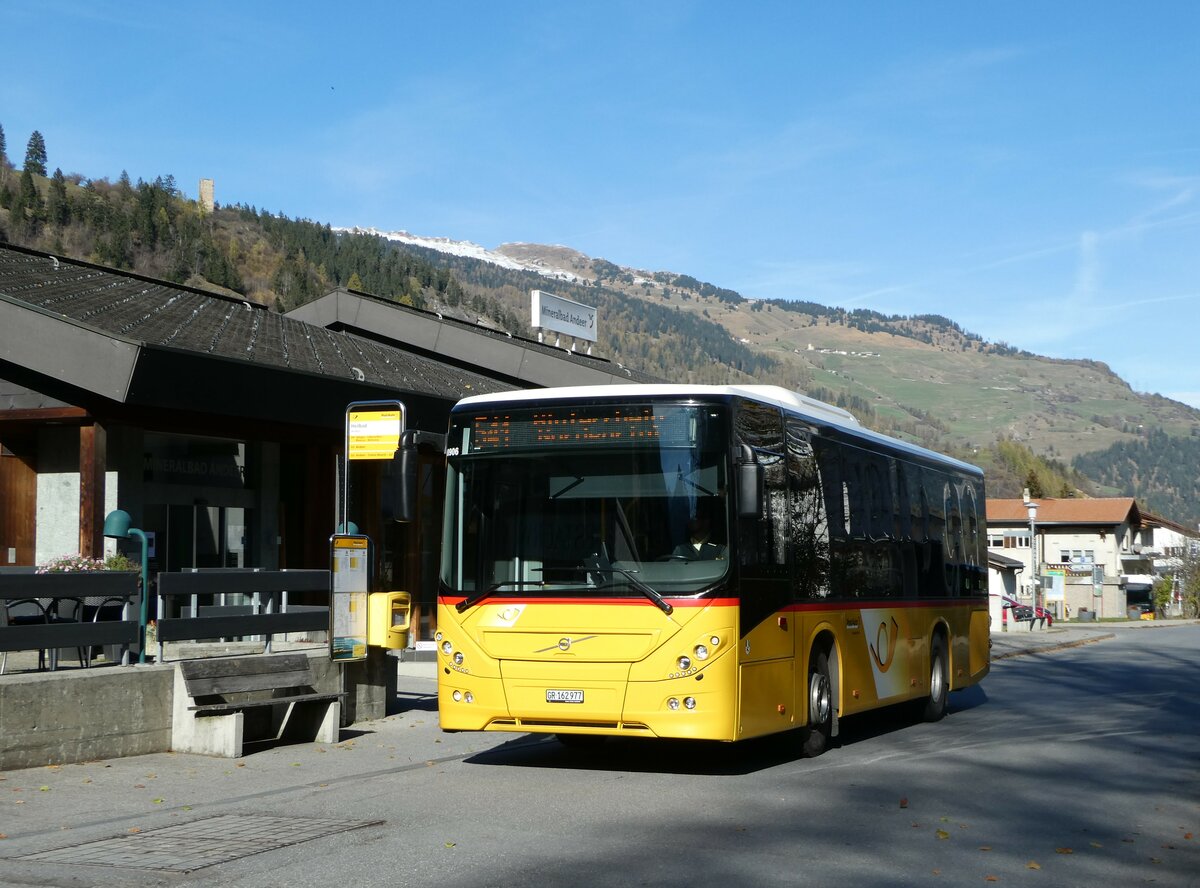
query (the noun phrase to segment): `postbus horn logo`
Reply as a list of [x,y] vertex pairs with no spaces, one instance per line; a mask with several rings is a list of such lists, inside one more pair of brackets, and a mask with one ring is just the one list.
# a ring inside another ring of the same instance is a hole
[[[887,672],[893,660],[899,629],[897,621],[893,615],[890,622],[890,629],[885,621],[881,621],[878,628],[876,642],[868,646],[877,667],[882,674]],[[879,649],[885,650],[885,657],[880,657]]]

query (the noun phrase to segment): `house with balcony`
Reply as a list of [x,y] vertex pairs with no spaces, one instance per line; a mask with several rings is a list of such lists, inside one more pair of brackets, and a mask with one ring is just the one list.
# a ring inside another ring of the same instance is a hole
[[1132,497],[1084,499],[988,499],[986,507],[989,552],[1021,561],[1023,569],[1016,585],[1016,601],[1045,607],[1056,619],[1125,616],[1130,608],[1149,603],[1154,570],[1153,526]]
[[[1150,513],[1142,512],[1143,528],[1141,539],[1134,547],[1151,560],[1152,570],[1150,578],[1136,578],[1143,583],[1148,579],[1151,583],[1161,577],[1174,577],[1181,567],[1182,559],[1189,549],[1194,550],[1200,546],[1200,531]],[[1177,586],[1171,600],[1166,609],[1166,616],[1179,615],[1182,611],[1182,597]]]

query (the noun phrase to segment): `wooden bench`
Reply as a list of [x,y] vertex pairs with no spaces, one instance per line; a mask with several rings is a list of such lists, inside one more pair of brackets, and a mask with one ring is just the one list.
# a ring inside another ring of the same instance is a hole
[[341,692],[315,692],[311,660],[306,653],[184,660],[176,666],[172,727],[172,750],[234,758],[242,756],[245,742],[259,740],[305,740],[335,744],[339,737]]

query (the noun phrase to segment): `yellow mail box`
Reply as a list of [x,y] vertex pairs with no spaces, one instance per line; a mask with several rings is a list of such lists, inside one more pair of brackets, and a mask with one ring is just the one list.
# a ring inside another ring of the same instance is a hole
[[368,644],[387,649],[400,649],[407,648],[411,613],[411,594],[403,591],[369,593],[368,602]]

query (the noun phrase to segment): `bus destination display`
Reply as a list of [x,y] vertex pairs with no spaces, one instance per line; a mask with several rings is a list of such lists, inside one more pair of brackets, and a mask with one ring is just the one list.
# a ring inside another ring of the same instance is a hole
[[632,444],[652,444],[669,447],[690,446],[696,441],[697,408],[688,407],[616,406],[605,408],[541,408],[477,414],[467,420],[468,435],[464,452],[483,452],[551,446],[576,447],[594,445]]

